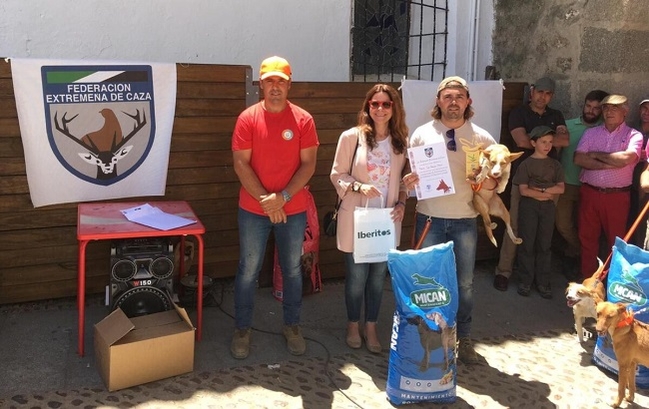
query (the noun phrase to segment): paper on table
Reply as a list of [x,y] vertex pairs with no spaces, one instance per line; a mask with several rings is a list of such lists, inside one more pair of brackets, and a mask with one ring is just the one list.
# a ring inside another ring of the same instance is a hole
[[412,170],[418,174],[419,178],[419,183],[416,188],[416,195],[418,200],[426,199],[446,195],[450,195],[455,194],[454,186],[444,142],[434,143],[434,144],[412,147],[408,149],[409,158]]
[[133,207],[128,209],[120,210],[129,221],[161,230],[169,230],[196,223],[196,220],[194,220],[171,214],[164,212],[158,208],[147,203],[142,205]]

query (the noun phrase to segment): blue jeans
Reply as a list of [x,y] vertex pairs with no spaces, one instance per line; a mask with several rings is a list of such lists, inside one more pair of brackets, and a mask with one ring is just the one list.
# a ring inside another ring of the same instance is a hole
[[238,329],[251,328],[257,282],[264,258],[269,235],[272,229],[274,233],[283,280],[283,316],[285,325],[295,325],[300,323],[300,310],[302,302],[302,285],[301,256],[306,225],[306,212],[288,216],[287,223],[272,224],[269,217],[251,213],[239,208],[238,217],[240,253],[237,273],[235,279],[235,292],[234,296],[235,314],[235,324]]
[[[422,244],[422,248],[434,245],[453,241],[457,273],[459,300],[459,305],[457,315],[457,338],[470,336],[473,304],[473,283],[477,242],[477,218],[451,219],[436,218],[432,217],[432,224]],[[416,222],[416,236],[418,240],[429,216],[417,213]]]
[[345,300],[346,304],[348,321],[353,322],[360,322],[361,312],[364,303],[365,308],[365,322],[377,322],[385,280],[387,273],[387,262],[369,263],[363,263],[355,264],[353,257],[353,253],[344,253],[344,258],[347,269],[347,273],[345,281]]

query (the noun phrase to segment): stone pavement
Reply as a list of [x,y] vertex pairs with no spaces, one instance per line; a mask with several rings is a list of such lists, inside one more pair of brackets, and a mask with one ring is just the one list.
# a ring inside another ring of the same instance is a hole
[[[385,395],[389,354],[387,350],[394,302],[390,285],[386,286],[379,329],[385,346],[382,354],[371,354],[364,349],[351,350],[345,344],[344,284],[340,280],[325,283],[323,292],[305,297],[302,318],[303,331],[308,340],[306,355],[294,358],[286,350],[281,332],[281,305],[272,296],[269,288],[258,289],[251,353],[248,359],[240,361],[230,357],[229,344],[233,326],[231,283],[217,281],[204,309],[203,341],[196,344],[194,372],[114,392],[107,392],[95,366],[92,347],[92,324],[101,320],[107,312],[99,297],[89,297],[87,311],[86,357],[76,355],[76,305],[73,299],[0,306],[0,408],[336,408],[392,408]],[[606,408],[616,392],[617,377],[608,374],[591,363],[593,339],[580,345],[573,330],[572,312],[566,305],[563,293],[567,282],[559,272],[553,275],[554,300],[544,300],[535,292],[528,298],[517,296],[514,284],[505,294],[491,287],[493,262],[481,262],[476,270],[473,338],[484,363],[472,366],[458,365],[457,400],[454,404],[419,403],[403,407],[468,408]],[[649,408],[649,390],[638,390],[635,407]]]

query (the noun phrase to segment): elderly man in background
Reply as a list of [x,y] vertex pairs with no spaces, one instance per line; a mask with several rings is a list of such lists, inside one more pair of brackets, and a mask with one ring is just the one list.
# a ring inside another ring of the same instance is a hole
[[634,167],[641,156],[642,134],[624,123],[629,111],[628,99],[621,95],[609,95],[602,102],[603,124],[586,130],[579,143],[574,155],[575,164],[582,167],[578,225],[578,230],[581,247],[581,273],[584,278],[592,276],[598,265],[599,242],[602,230],[606,237],[608,248],[612,248],[616,236],[625,237],[630,201],[630,192]]

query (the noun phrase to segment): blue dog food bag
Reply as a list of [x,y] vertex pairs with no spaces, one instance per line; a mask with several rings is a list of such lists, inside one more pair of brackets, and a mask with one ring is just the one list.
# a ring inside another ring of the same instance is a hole
[[[607,284],[607,301],[627,303],[632,311],[638,311],[634,318],[643,322],[649,322],[649,309],[645,310],[649,305],[647,295],[649,291],[649,252],[634,245],[628,244],[618,237],[616,237],[609,270]],[[593,362],[598,366],[618,375],[619,369],[612,343],[611,335],[607,333],[605,337],[598,336],[593,355]],[[636,386],[642,388],[649,388],[649,369],[639,364],[636,374]]]
[[455,260],[452,241],[418,250],[390,250],[387,263],[391,276],[393,290],[396,300],[396,309],[393,316],[393,320],[386,391],[388,400],[395,405],[420,402],[454,402],[456,398],[456,317],[458,306],[458,292]]

